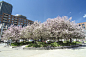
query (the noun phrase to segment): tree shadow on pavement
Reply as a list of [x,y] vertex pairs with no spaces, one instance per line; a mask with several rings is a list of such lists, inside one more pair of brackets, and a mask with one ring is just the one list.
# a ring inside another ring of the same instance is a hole
[[77,47],[67,48],[69,49],[76,50],[85,49],[86,45],[86,43],[84,43],[84,44]]

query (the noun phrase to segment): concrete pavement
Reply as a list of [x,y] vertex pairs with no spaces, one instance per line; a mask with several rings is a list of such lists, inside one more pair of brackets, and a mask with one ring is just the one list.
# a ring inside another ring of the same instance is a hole
[[82,47],[74,48],[66,49],[62,49],[48,50],[27,50],[17,49],[13,49],[8,47],[4,47],[4,44],[0,44],[0,49],[1,53],[0,51],[0,57],[86,57],[86,45],[85,45]]

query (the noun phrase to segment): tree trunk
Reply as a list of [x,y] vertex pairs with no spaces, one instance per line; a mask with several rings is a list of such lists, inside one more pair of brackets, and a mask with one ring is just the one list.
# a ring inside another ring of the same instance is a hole
[[41,43],[43,39],[42,38],[41,36]]
[[77,37],[76,40],[77,42]]
[[24,44],[24,40],[23,38],[23,42]]
[[17,39],[16,42],[17,44]]
[[59,36],[58,38],[58,43],[59,41]]
[[36,39],[35,37],[34,44],[36,44]]
[[70,42],[71,44],[72,40],[70,37]]
[[11,38],[10,41],[10,45],[11,47],[12,40]]

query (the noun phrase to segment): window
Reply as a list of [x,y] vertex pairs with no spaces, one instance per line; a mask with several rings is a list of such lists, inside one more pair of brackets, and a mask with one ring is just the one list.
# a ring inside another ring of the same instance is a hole
[[17,25],[20,26],[22,25]]
[[4,20],[2,21],[6,21],[8,20]]
[[15,20],[17,20],[17,17],[15,17]]
[[86,24],[82,24],[82,26],[84,25]]
[[28,21],[27,22],[28,24]]
[[1,15],[0,17],[2,17]]
[[12,20],[12,22],[13,22],[13,21]]
[[11,17],[11,15],[8,16]]
[[10,19],[9,17],[8,19]]
[[21,22],[23,22],[22,20]]
[[26,21],[25,19],[24,21]]
[[24,20],[22,19],[21,19],[22,21]]
[[12,23],[11,23],[12,25],[14,24]]
[[21,18],[18,19],[21,20]]
[[21,24],[23,24],[22,22]]
[[86,24],[82,24],[83,28],[85,25]]
[[85,28],[85,24],[82,24],[82,28]]
[[86,26],[82,27],[85,28],[85,27]]
[[17,23],[20,24],[20,22]]
[[10,22],[10,20],[7,21]]
[[26,23],[25,21],[24,23]]
[[13,17],[12,20],[14,20]]
[[1,21],[1,17],[0,19]]
[[26,26],[26,24],[23,25]]

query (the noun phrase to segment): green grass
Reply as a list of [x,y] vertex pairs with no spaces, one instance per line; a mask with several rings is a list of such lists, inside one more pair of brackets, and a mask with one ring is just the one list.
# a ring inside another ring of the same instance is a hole
[[18,46],[30,44],[33,42],[26,42],[25,40],[25,42],[13,43],[11,43],[11,46]]
[[75,41],[72,43],[81,44],[82,44],[82,42]]

